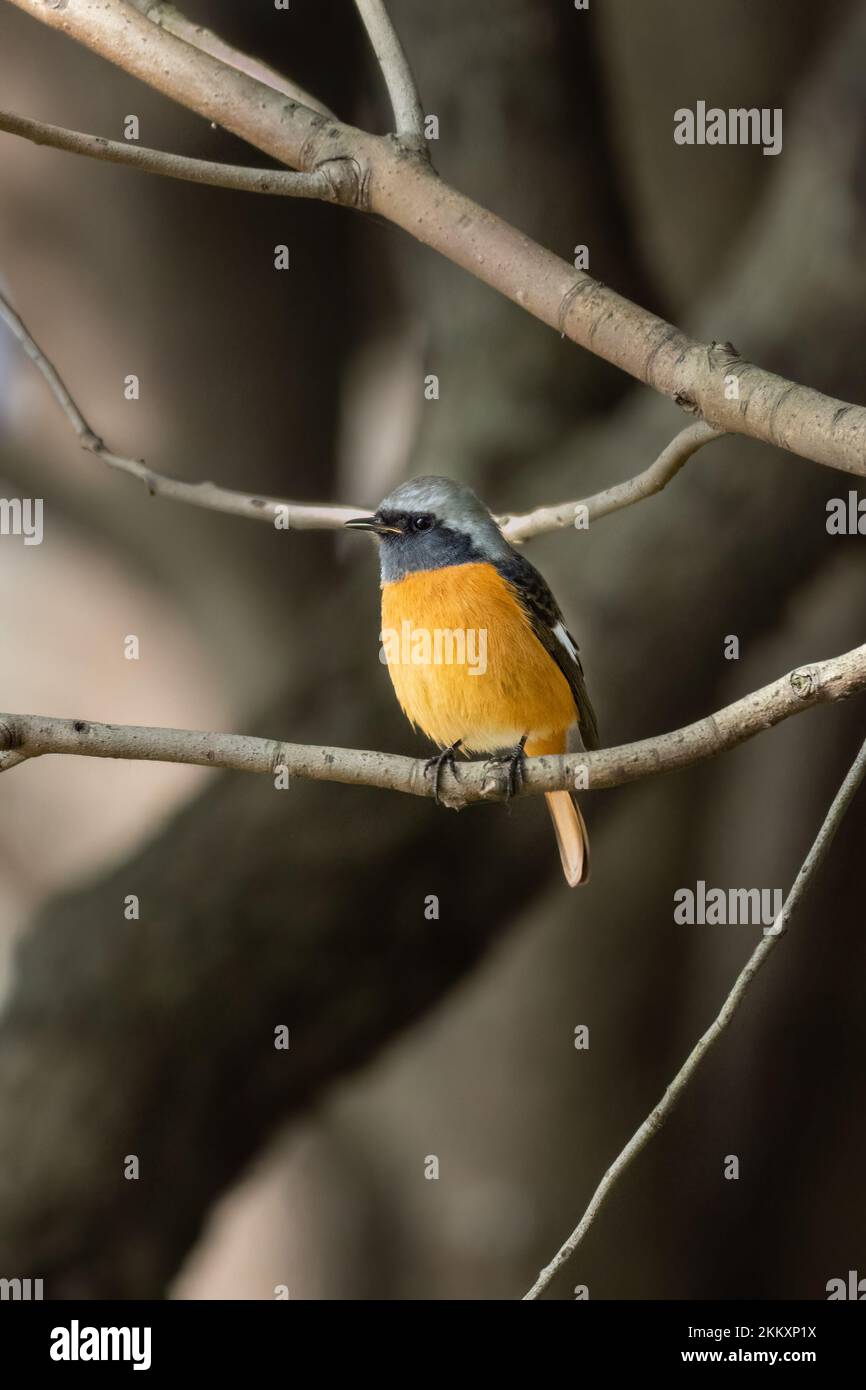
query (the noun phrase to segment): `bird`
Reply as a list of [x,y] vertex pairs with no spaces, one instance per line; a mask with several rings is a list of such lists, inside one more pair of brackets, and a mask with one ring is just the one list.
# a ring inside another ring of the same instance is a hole
[[[598,747],[598,730],[576,642],[567,629],[560,607],[540,572],[509,542],[491,512],[467,485],[444,476],[423,476],[401,483],[380,503],[374,514],[347,519],[346,528],[373,533],[379,542],[382,652],[402,712],[441,750],[425,764],[433,777],[437,802],[444,766],[456,773],[455,753],[485,755],[507,765],[509,797],[522,781],[524,755],[563,754],[571,741],[588,749]],[[560,790],[545,793],[566,881],[572,887],[588,882],[590,854],[587,828],[573,792]]]

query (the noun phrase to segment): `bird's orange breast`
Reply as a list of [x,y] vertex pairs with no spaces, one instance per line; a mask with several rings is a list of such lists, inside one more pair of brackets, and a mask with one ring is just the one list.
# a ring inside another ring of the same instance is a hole
[[467,749],[478,752],[513,746],[525,735],[530,735],[529,752],[563,751],[566,733],[578,716],[569,684],[533,631],[528,616],[511,586],[490,563],[478,562],[412,573],[400,580],[382,585],[382,649],[400,705],[409,719],[438,744],[445,747],[461,740]]

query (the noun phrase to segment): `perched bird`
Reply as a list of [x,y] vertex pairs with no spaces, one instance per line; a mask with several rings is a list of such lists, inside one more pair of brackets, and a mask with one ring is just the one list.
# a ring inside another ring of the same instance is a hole
[[[530,756],[566,752],[571,730],[587,749],[597,747],[598,731],[575,641],[545,580],[530,562],[508,542],[490,512],[467,486],[444,477],[422,477],[402,484],[383,500],[374,515],[347,520],[346,527],[373,532],[380,542],[383,652],[399,703],[409,719],[443,750],[429,761],[437,800],[443,765],[454,766],[455,752],[496,754],[508,748],[509,788],[514,792],[522,775],[524,752]],[[571,887],[588,881],[589,845],[585,823],[573,795],[566,790],[546,794],[566,879]]]

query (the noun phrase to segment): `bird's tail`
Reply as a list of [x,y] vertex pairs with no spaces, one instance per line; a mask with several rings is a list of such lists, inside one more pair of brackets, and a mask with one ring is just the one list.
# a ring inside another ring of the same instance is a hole
[[[570,792],[564,790],[546,793],[545,797],[555,833],[564,875],[569,886],[573,887],[588,883],[590,871],[590,849],[587,828],[575,796]],[[563,734],[527,741],[525,751],[528,756],[539,756],[551,753],[561,753],[565,751],[567,737]]]

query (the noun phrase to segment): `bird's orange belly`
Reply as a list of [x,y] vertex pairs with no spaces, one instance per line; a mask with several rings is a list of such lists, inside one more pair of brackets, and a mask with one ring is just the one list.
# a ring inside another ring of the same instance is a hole
[[568,681],[533,632],[530,621],[507,582],[492,565],[481,562],[418,572],[382,586],[382,649],[398,700],[409,720],[443,748],[461,740],[467,751],[484,752],[516,745],[525,734],[530,737],[530,751],[560,751],[565,748],[565,734],[578,717]]

